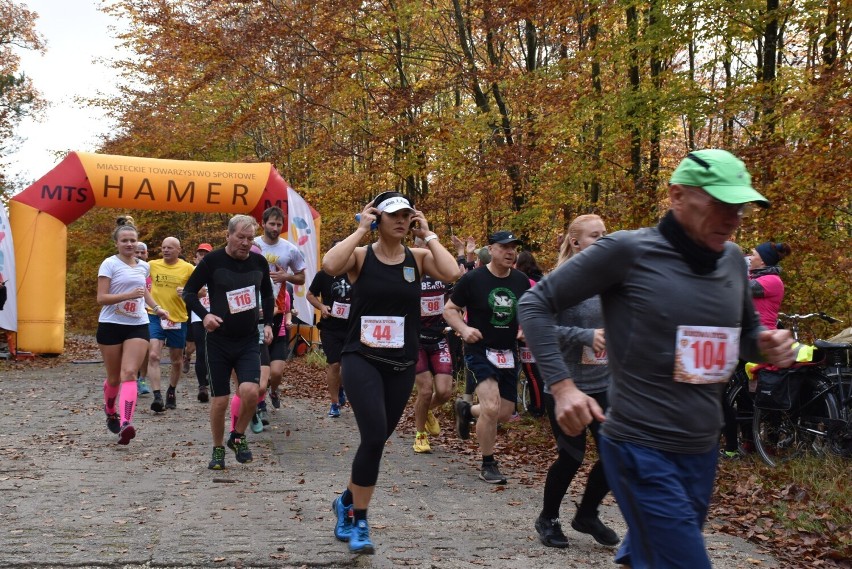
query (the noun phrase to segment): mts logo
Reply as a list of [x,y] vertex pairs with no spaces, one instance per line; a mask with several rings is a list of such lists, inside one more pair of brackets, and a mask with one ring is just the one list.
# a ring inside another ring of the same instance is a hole
[[52,188],[45,184],[42,188],[41,197],[44,199],[81,203],[87,201],[88,197],[88,188],[69,186],[63,186],[59,185]]

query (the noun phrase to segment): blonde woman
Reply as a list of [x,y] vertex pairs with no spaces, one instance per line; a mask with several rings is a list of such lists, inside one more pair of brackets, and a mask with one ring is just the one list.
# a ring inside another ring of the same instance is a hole
[[141,366],[149,346],[148,317],[145,311],[146,304],[161,317],[168,318],[168,312],[158,306],[145,285],[150,272],[148,264],[136,257],[137,231],[128,218],[118,218],[119,226],[115,229],[113,236],[118,252],[103,261],[98,272],[97,301],[101,308],[96,338],[105,364],[107,376],[103,389],[107,427],[111,432],[119,435],[118,444],[127,445],[136,433],[132,421],[137,399],[137,372]]

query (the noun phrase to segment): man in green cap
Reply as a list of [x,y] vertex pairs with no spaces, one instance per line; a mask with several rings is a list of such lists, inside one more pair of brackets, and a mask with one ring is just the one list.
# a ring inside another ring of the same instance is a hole
[[[669,185],[670,209],[656,227],[614,233],[603,238],[552,272],[520,299],[519,319],[545,382],[555,400],[556,420],[568,435],[576,435],[594,419],[602,422],[599,450],[609,484],[629,528],[616,555],[616,563],[638,568],[683,567],[711,569],[702,534],[714,482],[722,417],[721,398],[739,356],[750,361],[766,361],[782,367],[793,363],[792,338],[787,330],[764,330],[754,312],[742,252],[730,239],[748,207],[770,205],[753,187],[744,163],[723,149],[690,152],[673,172]],[[600,295],[605,321],[607,352],[612,378],[606,417],[594,400],[577,389],[572,380],[575,362],[562,359],[556,317],[564,310],[594,295]]]

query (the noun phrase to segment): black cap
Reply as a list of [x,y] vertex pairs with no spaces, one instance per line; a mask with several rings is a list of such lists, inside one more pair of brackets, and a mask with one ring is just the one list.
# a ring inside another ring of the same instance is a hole
[[488,239],[489,244],[507,244],[514,243],[521,244],[520,239],[516,237],[512,232],[508,231],[498,231],[491,235]]

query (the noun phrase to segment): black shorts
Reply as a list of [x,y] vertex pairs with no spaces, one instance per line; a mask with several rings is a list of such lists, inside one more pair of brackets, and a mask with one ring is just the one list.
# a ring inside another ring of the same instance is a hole
[[139,338],[149,342],[149,335],[148,324],[132,325],[128,325],[104,322],[99,322],[96,334],[96,340],[98,344],[105,345],[120,345],[126,340]]
[[265,344],[259,344],[260,352],[260,366],[270,366],[270,347]]
[[320,339],[322,344],[322,348],[328,364],[333,364],[341,361],[342,350],[346,335],[346,330],[330,330],[320,329]]
[[213,333],[206,333],[205,338],[205,353],[207,364],[207,371],[211,395],[215,397],[230,395],[230,382],[232,370],[236,373],[238,385],[245,382],[259,384],[260,376],[260,346],[256,332],[243,338],[228,337]]
[[272,343],[268,346],[269,356],[270,361],[285,361],[288,359],[290,352],[289,339],[287,335],[283,336],[274,336]]
[[186,337],[186,341],[187,343],[191,342],[195,342],[194,328],[193,324],[195,323],[190,322],[189,326],[187,328]]
[[466,354],[464,358],[467,373],[468,381],[472,381],[476,385],[490,378],[497,381],[501,399],[509,401],[513,403],[517,403],[517,384],[519,372],[518,363],[518,356],[516,352],[514,360],[515,364],[515,368],[498,368],[489,361],[485,355],[475,354]]

